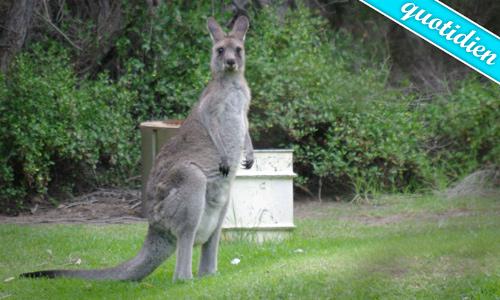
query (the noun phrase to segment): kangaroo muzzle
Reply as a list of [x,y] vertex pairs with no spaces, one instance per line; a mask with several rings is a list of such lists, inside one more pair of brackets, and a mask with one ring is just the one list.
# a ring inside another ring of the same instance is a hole
[[228,59],[225,61],[224,68],[226,70],[233,71],[237,71],[238,69],[238,67],[236,63],[235,59]]

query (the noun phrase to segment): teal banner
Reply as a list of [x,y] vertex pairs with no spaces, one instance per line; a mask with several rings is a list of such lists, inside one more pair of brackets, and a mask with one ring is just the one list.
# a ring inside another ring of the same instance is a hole
[[446,52],[497,83],[500,84],[500,44],[499,37],[441,2],[434,0],[359,0],[362,2]]

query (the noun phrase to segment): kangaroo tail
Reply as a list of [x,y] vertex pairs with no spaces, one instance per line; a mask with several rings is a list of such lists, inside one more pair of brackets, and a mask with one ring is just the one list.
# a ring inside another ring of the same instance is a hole
[[51,278],[62,277],[81,278],[85,279],[106,280],[124,280],[139,281],[151,273],[165,260],[175,251],[176,245],[176,240],[172,233],[160,231],[150,226],[141,251],[133,258],[115,267],[103,269],[89,270],[49,270],[24,273],[19,276],[24,277],[33,278],[42,277]]

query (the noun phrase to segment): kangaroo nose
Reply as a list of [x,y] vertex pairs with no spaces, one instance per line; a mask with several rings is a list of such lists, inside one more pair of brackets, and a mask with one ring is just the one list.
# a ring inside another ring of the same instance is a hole
[[227,59],[226,62],[228,65],[232,67],[233,65],[234,67],[235,61],[234,59],[233,59]]

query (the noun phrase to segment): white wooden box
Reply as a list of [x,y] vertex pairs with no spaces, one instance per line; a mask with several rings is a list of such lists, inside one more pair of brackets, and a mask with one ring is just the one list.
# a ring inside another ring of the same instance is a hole
[[294,228],[293,217],[293,179],[296,175],[293,171],[293,150],[280,150],[269,149],[265,150],[255,150],[255,164],[250,170],[238,169],[230,194],[230,205],[223,226],[226,238],[234,238],[239,235],[247,238],[251,236],[260,241],[272,238],[283,238],[288,232]]
[[[271,149],[255,150],[255,162],[251,170],[238,169],[230,194],[230,205],[223,226],[223,238],[230,239],[238,238],[253,239],[260,241],[271,239],[279,239],[284,237],[294,228],[293,217],[293,179],[296,175],[293,171],[293,151],[286,149],[281,150]],[[143,191],[156,155],[163,144],[176,133],[181,124],[179,120],[167,120],[141,123],[142,159],[143,175],[142,173]]]

